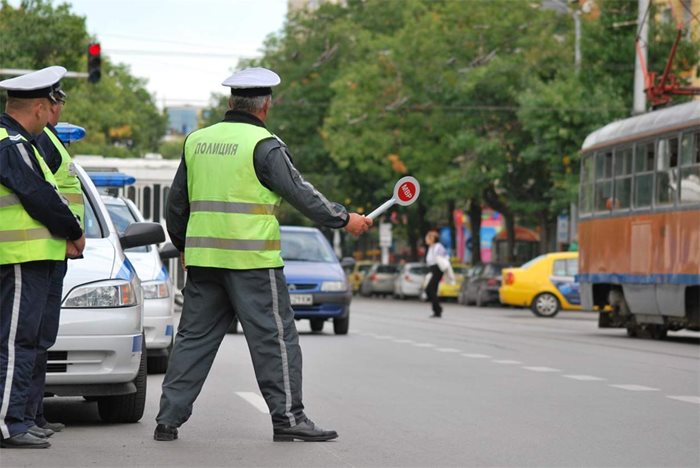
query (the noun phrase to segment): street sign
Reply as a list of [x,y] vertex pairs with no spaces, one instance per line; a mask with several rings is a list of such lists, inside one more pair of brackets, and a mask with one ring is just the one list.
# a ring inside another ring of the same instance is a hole
[[420,191],[420,184],[416,179],[410,176],[405,176],[397,181],[394,187],[393,193],[393,197],[387,201],[368,215],[368,218],[375,219],[395,204],[403,206],[411,205],[418,198]]

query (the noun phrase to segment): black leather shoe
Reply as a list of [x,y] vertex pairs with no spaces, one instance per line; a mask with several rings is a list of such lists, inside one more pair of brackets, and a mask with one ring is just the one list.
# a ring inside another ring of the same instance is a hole
[[55,423],[47,422],[43,425],[38,427],[40,427],[44,429],[49,429],[53,431],[54,433],[57,432],[61,432],[66,427],[64,424],[60,423]]
[[286,428],[275,428],[273,434],[273,441],[278,442],[291,442],[295,440],[308,441],[326,441],[334,439],[338,437],[337,432],[332,430],[328,431],[322,429],[317,426],[310,420],[306,418],[306,420],[292,427]]
[[5,448],[14,448],[33,449],[48,448],[51,444],[45,439],[39,438],[27,433],[21,433],[9,438],[0,440],[0,447]]
[[178,438],[178,431],[176,427],[162,424],[158,424],[154,432],[154,439],[158,441],[170,441],[174,440]]
[[32,435],[39,438],[47,438],[51,437],[54,433],[55,432],[50,429],[48,429],[42,428],[36,425],[30,427],[27,432]]

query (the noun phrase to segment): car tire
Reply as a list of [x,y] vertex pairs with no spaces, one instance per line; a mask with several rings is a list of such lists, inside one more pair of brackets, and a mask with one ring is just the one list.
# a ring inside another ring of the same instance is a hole
[[234,317],[227,331],[227,333],[232,334],[237,334],[238,332],[238,321],[237,317]]
[[145,406],[147,385],[147,356],[145,344],[145,337],[142,336],[142,348],[140,364],[136,377],[133,381],[136,387],[136,392],[131,394],[101,397],[97,399],[99,417],[104,421],[108,423],[133,423],[137,422],[142,418]]
[[171,343],[168,347],[165,355],[151,356],[147,356],[147,370],[149,374],[164,374],[167,370],[170,355],[172,351],[173,344],[171,338]]
[[550,318],[556,316],[560,309],[559,300],[552,293],[542,293],[534,297],[536,298],[532,301],[531,308],[532,312],[537,316],[541,317]]
[[349,328],[349,320],[350,316],[348,311],[348,314],[344,317],[333,318],[333,323],[334,333],[337,335],[347,335]]
[[314,318],[310,319],[310,326],[312,331],[315,332],[322,332],[322,331],[324,327],[325,319],[317,318]]

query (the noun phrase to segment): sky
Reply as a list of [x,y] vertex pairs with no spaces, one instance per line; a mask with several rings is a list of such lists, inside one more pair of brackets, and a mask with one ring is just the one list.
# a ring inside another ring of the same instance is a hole
[[280,32],[284,24],[287,8],[287,0],[54,0],[54,4],[70,3],[74,13],[86,17],[87,31],[101,43],[103,57],[108,56],[111,62],[129,64],[132,75],[148,79],[147,89],[155,96],[159,108],[168,105],[190,105],[203,106],[208,103],[212,92],[224,94],[229,90],[220,83],[236,69],[238,58],[260,57],[264,41],[269,34]]

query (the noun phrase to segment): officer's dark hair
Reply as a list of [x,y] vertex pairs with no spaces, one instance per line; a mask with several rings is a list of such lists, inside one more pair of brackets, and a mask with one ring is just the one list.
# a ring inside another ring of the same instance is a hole
[[236,110],[252,113],[256,113],[262,111],[267,100],[271,99],[271,95],[257,96],[245,96],[231,95],[229,99],[229,109]]

